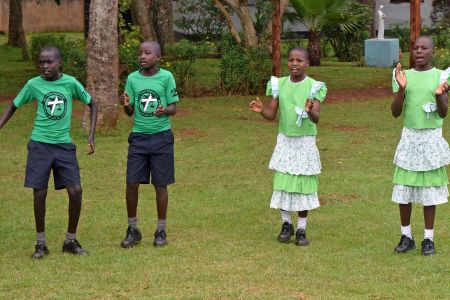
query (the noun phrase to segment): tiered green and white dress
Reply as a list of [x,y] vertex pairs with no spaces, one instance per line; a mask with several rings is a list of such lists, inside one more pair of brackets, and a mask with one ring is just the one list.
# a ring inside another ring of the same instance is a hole
[[320,157],[316,142],[317,129],[315,124],[311,122],[304,110],[307,99],[311,98],[322,102],[325,98],[327,90],[325,84],[308,77],[297,83],[293,83],[288,76],[280,78],[272,77],[268,84],[266,94],[279,101],[279,132],[276,146],[269,164],[269,169],[275,170],[273,192],[270,204],[270,208],[281,209],[287,211],[301,211],[314,209],[320,206],[317,193],[318,189],[318,175],[321,171]]
[[[400,204],[417,203],[427,206],[440,204],[448,202],[448,179],[445,167],[450,163],[450,149],[442,134],[443,119],[438,115],[434,91],[440,82],[442,70],[434,68],[427,71],[406,70],[407,83],[403,108],[403,130],[400,141],[397,147],[394,159],[395,169],[393,179],[394,186],[391,200]],[[399,88],[393,75],[393,93],[398,92]]]

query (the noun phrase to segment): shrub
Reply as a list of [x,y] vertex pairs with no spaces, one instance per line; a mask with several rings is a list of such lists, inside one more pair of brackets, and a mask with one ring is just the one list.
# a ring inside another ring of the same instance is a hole
[[388,36],[392,38],[398,38],[399,40],[399,44],[400,48],[403,53],[408,52],[410,47],[409,43],[410,39],[409,27],[410,26],[405,23],[398,23],[391,25],[390,29],[386,31],[386,36]]
[[65,73],[74,76],[85,86],[86,80],[86,47],[84,41],[67,41],[65,35],[48,33],[50,34],[42,34],[36,35],[31,38],[30,49],[32,59],[34,62],[37,69],[38,67],[38,60],[41,49],[45,46],[54,46],[60,49],[63,63],[61,70]]
[[271,73],[272,63],[270,59],[269,50],[265,47],[253,47],[248,49],[244,49],[236,45],[229,37],[225,37],[221,43],[220,48],[222,55],[220,62],[219,76],[221,81],[223,90],[228,93],[253,94],[264,92],[266,83],[269,78]]
[[166,59],[161,61],[161,66],[166,69],[172,72],[175,78],[177,85],[177,89],[180,95],[191,95],[195,87],[192,79],[194,62],[201,56],[207,54],[210,50],[210,46],[204,42],[196,43],[184,39],[179,42],[171,45],[166,45]]
[[433,64],[436,68],[443,69],[450,67],[450,51],[447,47],[446,49],[437,49],[435,52],[433,59]]
[[367,29],[371,18],[370,10],[368,6],[363,4],[352,3],[349,9],[350,13],[340,16],[344,19],[353,20],[353,27],[349,30],[345,30],[333,23],[327,24],[322,28],[322,33],[325,38],[325,41],[331,45],[335,54],[339,61],[359,61],[364,52],[364,40],[369,37],[369,33]]

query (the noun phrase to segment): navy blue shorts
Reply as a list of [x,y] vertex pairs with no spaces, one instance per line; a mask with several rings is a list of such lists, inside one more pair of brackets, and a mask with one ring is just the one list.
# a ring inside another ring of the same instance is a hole
[[73,143],[51,144],[30,140],[27,146],[28,150],[28,154],[26,167],[25,182],[24,186],[35,189],[44,189],[48,188],[48,183],[51,170],[53,170],[54,184],[56,190],[65,188],[67,186],[74,186],[81,185],[79,169],[76,153],[76,147]]
[[174,169],[174,137],[171,129],[154,134],[148,134],[131,132],[128,139],[129,146],[128,153],[126,179],[127,184],[133,184],[137,183],[146,184],[150,183],[150,174],[151,176],[151,182],[154,186],[161,187],[171,184],[175,182]]

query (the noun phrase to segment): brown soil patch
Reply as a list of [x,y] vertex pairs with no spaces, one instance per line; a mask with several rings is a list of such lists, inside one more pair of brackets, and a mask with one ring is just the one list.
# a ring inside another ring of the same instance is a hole
[[0,95],[0,102],[9,102],[13,100],[14,98],[14,96],[4,96]]
[[350,132],[363,131],[367,131],[369,127],[367,126],[348,126],[336,124],[334,125],[329,124],[323,126],[323,127],[334,130],[344,132]]
[[357,201],[358,197],[357,196],[352,194],[346,195],[345,195],[325,194],[327,195],[320,195],[319,198],[321,205],[329,205],[339,203],[348,203]]
[[189,116],[192,112],[190,110],[186,109],[181,109],[177,107],[176,112],[175,118],[176,117],[182,117]]
[[388,98],[392,98],[392,92],[389,88],[381,87],[373,87],[369,88],[353,89],[333,90],[329,91],[326,97],[325,102],[327,103],[332,102],[344,102],[358,100],[376,100]]
[[196,137],[202,137],[207,135],[206,132],[203,131],[199,129],[193,128],[179,128],[181,129],[176,129],[174,130],[174,134],[176,138],[182,138],[195,136]]

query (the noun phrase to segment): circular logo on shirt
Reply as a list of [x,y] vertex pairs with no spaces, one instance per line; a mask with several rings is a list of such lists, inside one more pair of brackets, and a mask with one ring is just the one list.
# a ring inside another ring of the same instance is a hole
[[154,116],[154,113],[160,104],[161,106],[161,100],[158,94],[152,90],[148,89],[146,89],[141,91],[138,95],[137,104],[138,110],[141,115],[145,117],[150,117]]
[[50,92],[43,97],[42,104],[45,113],[47,117],[48,118],[52,120],[58,120],[62,119],[65,115],[67,111],[67,101],[64,95],[58,92]]

